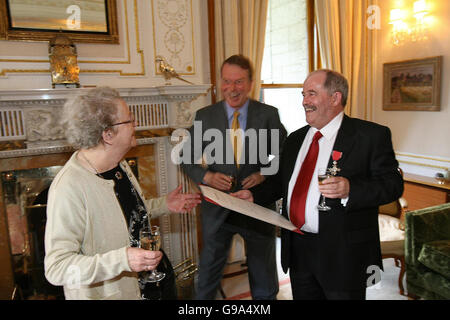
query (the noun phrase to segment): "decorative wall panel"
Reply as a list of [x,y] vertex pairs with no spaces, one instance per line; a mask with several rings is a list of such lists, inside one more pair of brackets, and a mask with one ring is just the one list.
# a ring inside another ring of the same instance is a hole
[[[158,55],[163,56],[176,71],[177,73],[185,75],[191,75],[196,73],[195,67],[194,46],[193,20],[192,9],[192,0],[152,0],[153,35],[154,43],[154,57]],[[155,62],[155,70],[156,74],[161,74],[157,67]]]

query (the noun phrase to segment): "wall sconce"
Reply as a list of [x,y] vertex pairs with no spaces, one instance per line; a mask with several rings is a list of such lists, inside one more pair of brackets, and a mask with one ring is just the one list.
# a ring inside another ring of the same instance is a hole
[[390,11],[390,19],[389,24],[393,24],[392,31],[392,43],[395,45],[400,45],[404,43],[404,41],[409,40],[414,42],[427,39],[427,30],[426,17],[428,14],[426,0],[416,0],[413,5],[413,12],[412,17],[407,15],[405,10],[397,8]]
[[393,44],[398,45],[402,44],[406,37],[407,33],[407,25],[404,20],[405,16],[403,11],[400,9],[392,9],[390,12],[390,19],[389,24],[393,24],[392,31],[392,40]]
[[427,9],[426,2],[425,0],[419,0],[415,2],[414,3],[414,8],[413,6],[414,15],[416,22],[415,26],[412,28],[411,33],[411,40],[414,41],[418,41],[427,39],[426,29],[427,29],[425,18],[428,13]]

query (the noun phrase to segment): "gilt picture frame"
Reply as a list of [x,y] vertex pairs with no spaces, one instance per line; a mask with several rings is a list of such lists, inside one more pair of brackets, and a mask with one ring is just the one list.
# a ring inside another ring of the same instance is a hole
[[18,0],[0,0],[0,39],[6,40],[25,41],[48,41],[55,36],[58,32],[62,32],[74,42],[100,43],[119,44],[119,37],[117,23],[117,5],[116,0],[77,0],[71,1],[69,6],[66,2],[58,0],[53,0],[26,2]]
[[383,110],[392,111],[392,110],[403,111],[440,111],[441,87],[442,56],[438,56],[421,59],[408,60],[399,62],[385,63],[383,66]]

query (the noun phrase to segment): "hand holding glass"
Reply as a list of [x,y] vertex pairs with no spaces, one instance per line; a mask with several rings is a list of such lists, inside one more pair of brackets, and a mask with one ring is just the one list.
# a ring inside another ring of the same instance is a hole
[[[319,185],[321,185],[323,181],[331,176],[329,171],[325,168],[319,168],[318,171],[318,177]],[[318,209],[322,211],[328,211],[332,208],[326,205],[325,196],[322,195],[322,199],[321,203],[317,206]]]
[[229,177],[231,180],[230,189],[228,190],[232,192],[236,191],[235,189],[237,185],[237,181],[236,176],[232,175],[229,175]]
[[[161,244],[159,226],[153,226],[148,229],[144,229],[140,230],[140,247],[147,250],[156,251],[160,250]],[[165,273],[160,272],[155,270],[153,270],[144,278],[144,282],[156,282],[161,281],[165,277]]]

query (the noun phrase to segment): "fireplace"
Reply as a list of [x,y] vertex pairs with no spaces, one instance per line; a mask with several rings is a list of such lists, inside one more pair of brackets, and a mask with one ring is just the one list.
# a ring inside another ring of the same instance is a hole
[[[87,89],[57,89],[55,90],[30,90],[0,91],[0,257],[0,299],[23,298],[38,298],[43,295],[58,298],[61,293],[60,289],[47,284],[42,272],[43,245],[42,240],[45,224],[46,191],[53,178],[72,154],[73,150],[64,139],[64,129],[58,123],[61,108],[68,96]],[[136,135],[138,145],[126,155],[126,159],[137,175],[146,197],[154,197],[166,194],[180,183],[185,191],[191,191],[192,187],[179,168],[170,161],[170,152],[173,146],[170,140],[170,134],[175,129],[189,126],[193,120],[192,103],[201,95],[207,95],[210,85],[196,85],[130,89],[118,89],[137,119]],[[198,243],[197,212],[194,210],[187,214],[173,214],[164,216],[153,222],[161,226],[163,241],[163,248],[174,266],[188,259],[194,264],[198,261]]]

